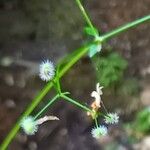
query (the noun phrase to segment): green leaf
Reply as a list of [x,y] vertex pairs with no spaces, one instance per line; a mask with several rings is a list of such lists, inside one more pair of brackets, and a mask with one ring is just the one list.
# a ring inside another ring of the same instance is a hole
[[96,53],[100,52],[102,47],[101,44],[96,45],[98,44],[94,44],[90,47],[89,52],[88,54],[90,58],[94,56]]
[[84,31],[87,35],[95,36],[94,37],[99,35],[98,31],[95,27],[94,29],[90,27],[86,27],[85,26]]
[[106,53],[102,56],[94,57],[94,60],[95,68],[97,68],[97,71],[96,71],[98,79],[103,86],[106,87],[118,84],[119,80],[120,82],[123,76],[124,70],[125,70],[127,65],[127,61],[121,57],[118,53],[114,52],[108,52]]

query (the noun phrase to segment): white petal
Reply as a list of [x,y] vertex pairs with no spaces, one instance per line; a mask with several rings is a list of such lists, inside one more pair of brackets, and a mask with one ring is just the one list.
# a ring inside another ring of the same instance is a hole
[[96,85],[96,90],[99,95],[102,95],[103,94],[102,90],[103,86],[100,87],[100,84],[98,82]]
[[96,85],[96,91],[99,91],[100,84],[98,82]]
[[91,97],[97,98],[96,97],[98,93],[95,91],[94,90],[91,94]]
[[94,97],[96,102],[97,107],[100,107],[101,98],[99,94],[95,91],[94,90],[91,94],[91,97]]
[[52,120],[59,120],[59,118],[55,116],[44,116],[44,117],[39,119],[36,121],[38,125],[39,125],[47,121]]

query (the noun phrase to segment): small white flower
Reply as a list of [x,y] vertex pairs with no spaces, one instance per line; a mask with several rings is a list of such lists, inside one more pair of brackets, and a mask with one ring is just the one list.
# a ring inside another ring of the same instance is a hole
[[100,125],[100,126],[92,129],[91,133],[94,138],[98,139],[99,137],[107,135],[108,131],[107,127],[106,127],[102,125]]
[[104,121],[105,119],[105,123],[110,124],[117,124],[119,121],[119,117],[117,113],[108,113],[105,117]]
[[35,131],[36,133],[38,129],[38,125],[32,116],[27,116],[29,117],[26,117],[22,120],[20,125],[24,131],[27,135],[34,135],[35,133]]
[[101,88],[99,83],[97,83],[96,86],[96,91],[94,91],[91,93],[91,97],[94,97],[95,98],[96,106],[99,107],[100,107],[101,97],[101,95],[103,94],[102,91],[102,87],[103,89],[102,85]]
[[52,79],[54,77],[55,73],[55,69],[54,65],[51,61],[47,60],[45,61],[43,61],[40,65],[39,71],[40,73],[39,74],[40,78],[44,81],[48,81]]

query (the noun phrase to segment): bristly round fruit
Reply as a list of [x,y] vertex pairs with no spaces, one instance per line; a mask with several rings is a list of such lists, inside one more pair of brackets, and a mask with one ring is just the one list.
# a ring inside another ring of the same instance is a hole
[[20,124],[21,127],[27,135],[33,135],[37,132],[38,128],[38,124],[37,123],[32,116],[28,116],[28,117],[23,118]]
[[42,80],[48,82],[46,81],[52,80],[55,75],[55,69],[54,65],[51,61],[47,60],[45,61],[43,61],[40,65],[39,71],[39,75]]
[[104,121],[106,122],[104,123],[111,124],[117,124],[119,121],[119,117],[117,113],[108,113],[105,117]]
[[93,137],[97,139],[101,137],[102,136],[108,135],[107,134],[108,132],[107,127],[103,126],[105,125],[101,125],[98,127],[96,127],[92,129],[91,133]]

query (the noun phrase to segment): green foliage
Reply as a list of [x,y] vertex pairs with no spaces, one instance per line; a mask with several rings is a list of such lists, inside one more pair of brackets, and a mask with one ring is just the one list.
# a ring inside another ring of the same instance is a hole
[[132,127],[136,130],[134,131],[141,132],[144,134],[150,133],[150,107],[148,107],[144,109],[138,113],[135,120],[132,125]]
[[[98,28],[88,26],[84,28],[84,32],[88,35],[93,36],[96,40],[99,36],[99,33],[97,29]],[[91,46],[89,50],[88,56],[91,58],[97,53],[100,52],[102,47],[101,44],[95,44],[91,45]]]
[[97,76],[100,83],[105,87],[107,87],[113,85],[122,78],[124,70],[126,69],[127,65],[127,61],[123,58],[116,52],[112,52],[110,53],[105,56],[102,56],[98,57],[100,56],[93,58],[95,59],[94,61],[97,72]]
[[88,55],[91,59],[96,53],[100,52],[102,47],[101,44],[94,44],[90,47]]
[[130,79],[126,79],[121,82],[121,84],[117,90],[118,93],[122,95],[126,95],[135,96],[138,94],[139,90],[140,89],[139,84],[137,80],[138,79],[132,78],[128,78]]
[[98,35],[99,34],[97,29],[95,27],[94,29],[90,27],[86,27],[85,26],[84,31],[87,35],[94,36],[94,37]]

